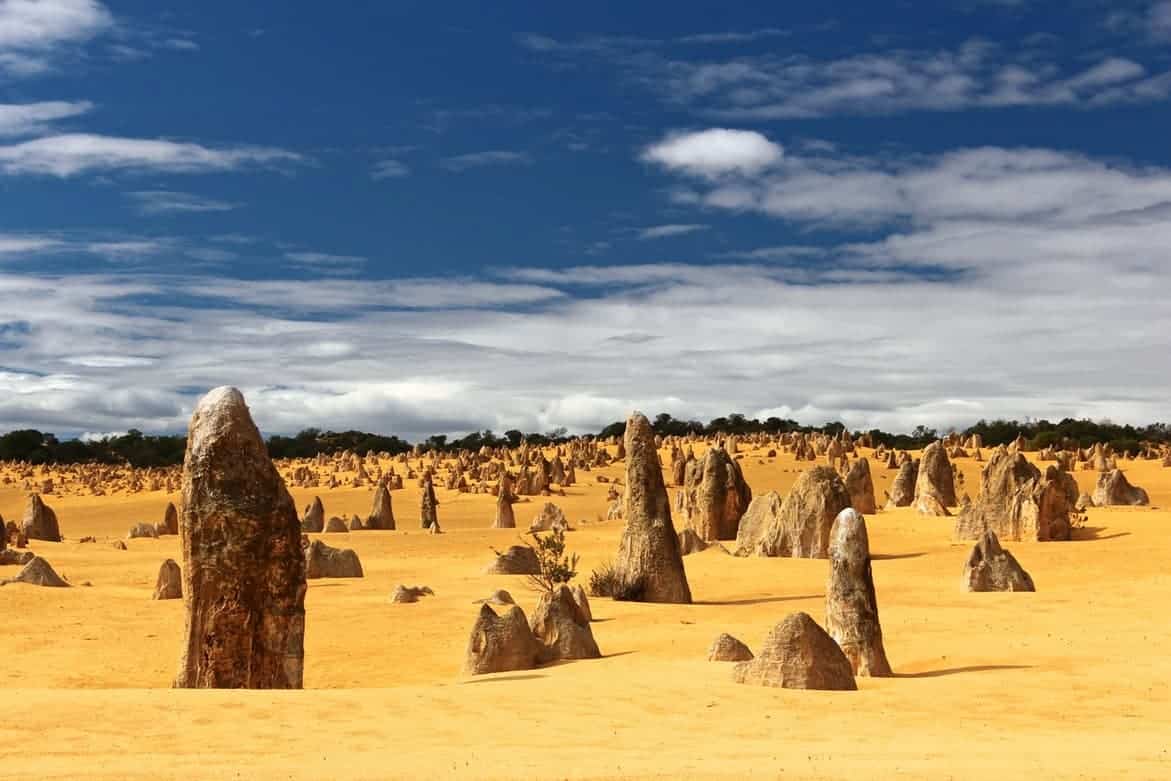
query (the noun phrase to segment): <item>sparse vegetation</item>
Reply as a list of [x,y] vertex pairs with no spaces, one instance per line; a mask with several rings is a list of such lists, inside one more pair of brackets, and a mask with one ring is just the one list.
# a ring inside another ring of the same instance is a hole
[[524,543],[536,554],[540,569],[538,574],[527,576],[527,583],[532,589],[550,594],[561,585],[567,584],[576,576],[579,559],[577,554],[566,554],[565,529],[557,528],[544,535],[537,532],[529,532],[529,536],[533,539],[533,544]]
[[589,595],[599,597],[613,597],[617,587],[617,575],[612,561],[607,561],[591,572],[589,580]]

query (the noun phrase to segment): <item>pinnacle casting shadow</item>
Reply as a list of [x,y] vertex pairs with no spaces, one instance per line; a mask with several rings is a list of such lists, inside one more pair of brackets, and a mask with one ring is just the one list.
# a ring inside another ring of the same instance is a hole
[[926,555],[926,552],[912,552],[914,553],[890,554],[872,554],[870,557],[872,562],[873,561],[898,560],[916,558]]
[[1131,532],[1126,531],[1116,532],[1112,534],[1101,534],[1107,527],[1083,527],[1073,529],[1071,536],[1071,541],[1089,541],[1114,539],[1131,535]]
[[933,678],[958,674],[1004,670],[1033,669],[1034,665],[974,665],[968,666],[926,671],[915,673],[894,673],[891,677],[912,679],[921,678]]
[[487,683],[499,681],[503,682],[510,681],[529,680],[540,679],[548,677],[547,675],[537,674],[523,674],[521,675],[502,675],[494,677],[477,676],[468,680],[460,681],[461,685],[466,684]]
[[745,606],[816,599],[825,599],[825,593],[814,595],[800,595],[754,598],[735,600],[711,601],[697,601],[692,604],[706,606]]

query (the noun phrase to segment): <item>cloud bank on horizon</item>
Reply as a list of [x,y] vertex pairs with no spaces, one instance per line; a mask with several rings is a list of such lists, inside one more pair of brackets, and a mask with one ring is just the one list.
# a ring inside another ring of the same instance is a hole
[[200,393],[221,383],[241,386],[266,433],[355,428],[410,437],[484,429],[594,431],[636,409],[704,420],[731,412],[893,430],[967,425],[983,417],[1100,418],[1139,423],[1166,420],[1171,312],[1170,1],[1089,4],[1055,15],[1049,2],[886,4],[748,13],[729,29],[708,29],[704,4],[684,4],[669,22],[633,8],[622,24],[557,7],[514,17],[466,5],[457,30],[438,10],[350,9],[324,19],[302,2],[242,9],[232,21],[203,6],[116,8],[95,0],[0,0],[0,430],[33,427],[67,436],[97,431],[181,432]]

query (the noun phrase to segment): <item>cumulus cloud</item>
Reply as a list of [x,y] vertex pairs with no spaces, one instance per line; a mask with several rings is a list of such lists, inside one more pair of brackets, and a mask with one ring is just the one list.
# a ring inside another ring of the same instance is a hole
[[245,167],[275,167],[303,162],[302,155],[282,149],[254,146],[216,147],[158,139],[143,139],[76,133],[48,136],[0,147],[0,172],[7,175],[44,175],[65,178],[87,173],[140,172],[200,173],[229,171]]
[[114,25],[113,17],[103,4],[94,0],[0,0],[0,73],[12,76],[30,76],[48,71],[62,48],[83,43],[111,30]]
[[783,148],[758,132],[721,128],[714,128],[700,131],[674,133],[644,149],[640,159],[671,170],[706,176],[718,176],[730,173],[753,174],[778,163],[783,158]]

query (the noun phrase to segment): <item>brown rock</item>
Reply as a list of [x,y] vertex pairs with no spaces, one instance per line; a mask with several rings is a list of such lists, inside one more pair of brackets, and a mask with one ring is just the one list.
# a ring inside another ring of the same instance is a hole
[[45,504],[40,495],[34,493],[29,496],[22,520],[22,527],[23,533],[28,539],[55,542],[62,541],[57,517],[52,508]]
[[538,657],[540,663],[562,660],[600,658],[601,654],[591,630],[589,618],[581,609],[568,586],[563,584],[551,592],[542,592],[529,623],[534,636],[541,646]]
[[487,603],[481,607],[471,633],[465,655],[464,674],[474,675],[533,669],[536,665],[540,647],[520,607],[511,606],[501,615],[497,615]]
[[766,531],[778,523],[781,516],[782,498],[775,490],[754,497],[740,521],[736,541],[735,556],[764,555],[760,550]]
[[756,552],[760,555],[800,558],[827,558],[830,534],[834,520],[840,512],[850,506],[850,498],[844,483],[836,471],[827,466],[819,466],[810,469],[800,475],[788,496],[784,499],[777,519],[766,531]]
[[1115,469],[1100,474],[1092,497],[1095,506],[1137,506],[1149,504],[1149,498],[1147,493],[1144,489],[1131,485],[1121,470]]
[[907,459],[898,466],[898,470],[889,492],[889,499],[886,506],[887,509],[910,506],[914,502],[915,488],[917,481],[920,461]]
[[395,530],[396,526],[392,506],[391,495],[384,481],[379,481],[376,487],[371,511],[364,524],[364,528],[370,530]]
[[331,547],[318,539],[311,542],[306,546],[306,575],[307,579],[328,578],[359,578],[365,576],[357,553],[350,549],[340,549]]
[[641,413],[634,413],[627,421],[624,443],[626,457],[625,526],[615,562],[616,599],[636,601],[690,604],[691,594],[671,517],[668,497],[650,423]]
[[325,522],[324,507],[319,497],[315,497],[312,503],[306,507],[303,515],[301,519],[301,531],[309,533],[319,533],[323,531]]
[[181,570],[177,562],[172,559],[166,559],[162,564],[159,571],[153,596],[153,600],[181,599],[183,594],[182,589],[182,579]]
[[708,660],[715,662],[740,662],[752,660],[754,656],[749,648],[741,641],[729,634],[723,633],[716,637],[709,649]]
[[71,585],[58,575],[47,561],[39,556],[33,556],[24,566],[14,578],[0,581],[0,585],[6,585],[12,583],[23,583],[31,585],[49,587],[67,587]]
[[849,661],[856,676],[886,677],[892,674],[884,649],[873,580],[867,530],[864,517],[851,507],[842,511],[836,519],[831,533],[830,556],[830,574],[827,587],[826,612],[826,630],[837,643]]
[[485,574],[527,575],[540,573],[540,564],[535,551],[530,547],[523,545],[513,545],[503,552],[498,554],[494,562],[485,569]]
[[738,663],[734,671],[734,681],[740,683],[796,689],[841,690],[853,691],[857,688],[850,662],[835,641],[806,613],[798,612],[790,615],[775,626],[766,639],[759,654],[750,661]]
[[867,458],[860,458],[852,463],[844,479],[845,484],[850,497],[851,506],[860,513],[869,514],[877,512],[874,487]]
[[433,596],[434,592],[430,587],[424,586],[417,586],[409,587],[399,584],[391,596],[390,601],[393,603],[417,603],[422,596]]
[[707,451],[702,461],[689,462],[686,470],[683,494],[683,523],[695,530],[703,541],[730,540],[736,538],[739,521],[752,499],[752,493],[742,474],[739,464],[722,448],[714,447]]
[[176,686],[182,688],[302,688],[303,673],[306,575],[299,520],[294,503],[272,463],[240,391],[224,386],[211,391],[196,405],[189,428],[182,480],[182,509],[183,587],[186,611],[185,640]]
[[926,447],[921,458],[915,490],[916,500],[925,495],[933,496],[944,508],[957,505],[953,470],[945,448],[941,442],[933,442]]
[[1030,576],[1010,553],[1002,548],[994,531],[987,530],[983,534],[971,553],[965,565],[963,577],[964,590],[975,592],[1000,591],[1021,592],[1035,592],[1035,586]]

